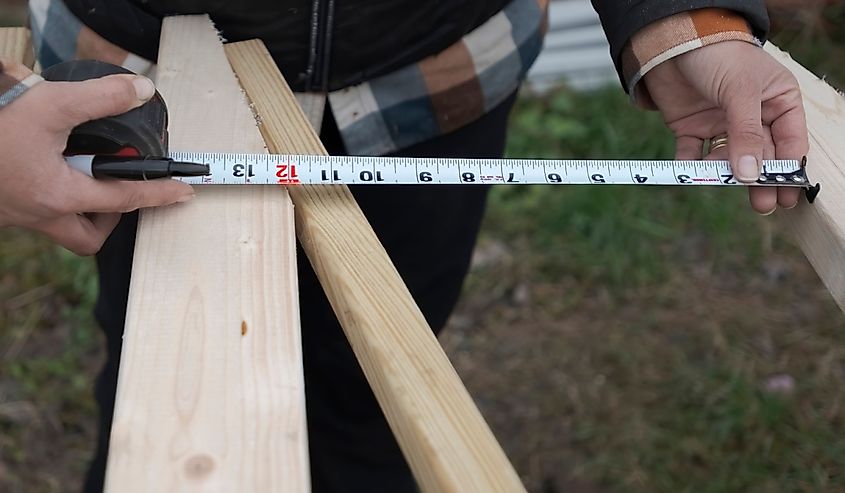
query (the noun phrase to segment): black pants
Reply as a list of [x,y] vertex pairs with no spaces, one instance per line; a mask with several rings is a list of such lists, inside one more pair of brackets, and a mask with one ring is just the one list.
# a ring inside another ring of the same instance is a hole
[[[313,493],[414,492],[416,487],[409,469],[304,253],[297,252],[306,399]],[[432,328],[437,332],[443,327],[456,302],[467,270],[484,209],[487,186],[429,186],[401,186],[355,187],[353,193]],[[108,358],[95,389],[100,409],[100,425],[97,451],[85,483],[85,493],[98,493],[102,491],[116,386],[138,213],[126,214],[97,257],[101,292],[94,312],[105,333],[108,346]],[[509,99],[478,120],[458,130],[397,152],[398,156],[431,157],[502,157],[508,116],[515,98],[513,94]],[[343,156],[346,152],[333,117],[327,112],[321,131],[321,138],[330,154]]]

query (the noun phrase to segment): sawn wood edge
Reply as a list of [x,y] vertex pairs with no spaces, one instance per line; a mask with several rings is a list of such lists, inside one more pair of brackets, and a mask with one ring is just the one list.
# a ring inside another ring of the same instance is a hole
[[[402,449],[424,492],[525,492],[517,475],[462,383],[348,188],[344,186],[293,186],[288,189],[294,203],[297,233]],[[226,45],[226,53],[256,112],[260,128],[271,153],[325,154],[325,150],[261,41],[253,40]]]

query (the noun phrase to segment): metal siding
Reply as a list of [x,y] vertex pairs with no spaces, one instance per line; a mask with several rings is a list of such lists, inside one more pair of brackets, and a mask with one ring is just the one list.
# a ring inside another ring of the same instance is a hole
[[546,36],[543,50],[528,74],[528,83],[534,90],[542,90],[564,83],[578,89],[590,89],[609,84],[619,84],[616,72],[609,54],[609,45],[606,39],[598,16],[593,9],[589,0],[554,0],[550,2],[549,23],[549,30]]

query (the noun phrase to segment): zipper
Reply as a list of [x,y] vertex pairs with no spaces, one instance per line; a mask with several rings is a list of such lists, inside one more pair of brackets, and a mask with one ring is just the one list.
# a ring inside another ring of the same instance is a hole
[[298,77],[303,83],[305,92],[327,92],[328,88],[330,54],[332,42],[332,35],[334,18],[335,0],[312,0],[308,59],[305,71]]

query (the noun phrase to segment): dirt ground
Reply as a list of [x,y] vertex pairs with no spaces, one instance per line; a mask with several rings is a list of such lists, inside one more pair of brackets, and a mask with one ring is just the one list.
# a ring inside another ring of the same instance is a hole
[[[835,424],[841,414],[843,368],[842,317],[807,262],[792,254],[773,253],[763,265],[750,270],[715,269],[707,249],[689,247],[691,269],[674,271],[666,282],[642,290],[611,289],[564,275],[552,282],[537,273],[518,244],[487,234],[477,251],[464,296],[440,341],[531,493],[592,493],[622,491],[670,491],[655,484],[654,469],[639,460],[654,453],[648,437],[659,429],[671,434],[673,441],[692,440],[721,422],[697,415],[683,416],[675,424],[666,412],[683,413],[684,402],[672,397],[689,393],[688,407],[718,409],[724,381],[711,386],[706,373],[687,375],[696,368],[747,367],[753,387],[768,388],[772,382],[781,382],[775,391],[794,395],[794,401],[813,412],[828,413]],[[47,285],[4,301],[6,316],[21,312],[41,319],[37,326],[3,347],[0,357],[10,372],[0,378],[0,491],[12,493],[36,491],[75,491],[93,446],[94,408],[90,397],[91,383],[102,358],[98,337],[86,315],[69,313],[69,307],[81,301]],[[681,458],[672,468],[697,467],[690,474],[710,473],[732,451],[733,446],[699,450],[697,459]],[[829,385],[824,405],[799,399],[802,386]],[[757,434],[753,425],[744,425],[742,435]],[[14,361],[37,362],[17,370]],[[808,367],[806,374],[784,369]],[[0,287],[13,278],[0,275]],[[7,396],[35,396],[10,401]],[[743,401],[738,405],[753,406],[753,401]]]
[[[527,240],[486,227],[463,297],[440,341],[531,493],[560,493],[778,491],[845,491],[845,326],[840,312],[810,266],[787,241],[763,233],[758,256],[746,252],[722,253],[699,233],[653,247],[657,259],[671,258],[674,266],[660,282],[605,283],[584,278],[586,267],[548,271],[535,260],[552,254]],[[89,313],[94,291],[91,262],[80,263],[26,234],[0,232],[0,493],[77,491],[93,446],[95,423],[92,382],[103,359],[102,342]],[[0,0],[0,19],[19,19],[22,1]]]
[[[716,359],[745,361],[761,387],[792,379],[778,372],[785,358],[806,358],[805,364],[826,359],[829,372],[842,373],[842,349],[832,346],[802,354],[806,331],[841,331],[840,313],[806,261],[791,255],[774,255],[749,277],[749,271],[715,271],[708,264],[706,252],[689,252],[702,263],[692,270],[674,272],[665,284],[619,295],[599,286],[585,289],[575,278],[556,282],[536,282],[520,262],[521,252],[508,245],[488,238],[478,250],[465,298],[440,339],[462,377],[532,493],[632,491],[673,491],[662,488],[638,462],[638,442],[655,428],[669,429],[666,423],[650,422],[667,411],[661,409],[660,394],[691,392],[694,385],[710,386],[697,379],[675,382],[672,374],[685,372],[684,365],[709,365]],[[586,478],[607,476],[595,467],[626,469],[624,487],[613,488]],[[688,416],[674,440],[694,440],[697,432],[708,432]],[[592,460],[612,449],[620,450],[615,464],[597,464]],[[714,385],[696,404],[705,407],[722,388]],[[690,475],[689,491],[708,491],[702,479]],[[799,286],[806,297],[798,303],[792,291],[777,286]],[[755,491],[783,491],[764,481],[755,484]],[[718,457],[698,457],[701,465],[722,460]],[[786,384],[785,394],[794,392],[791,382]],[[611,434],[599,437],[605,427]],[[821,488],[806,491],[837,491]],[[827,409],[835,413],[837,405]]]

